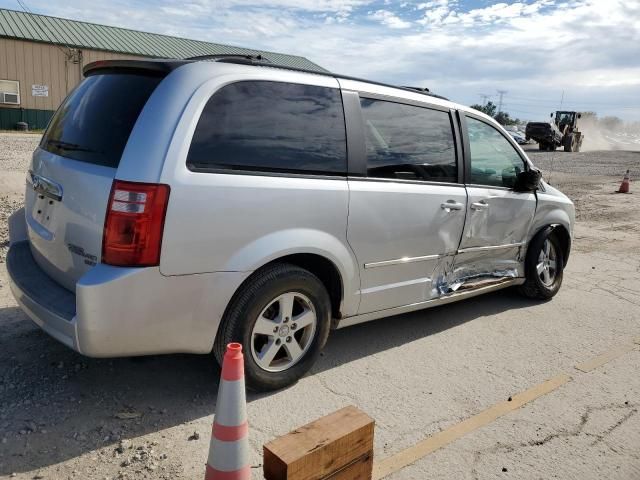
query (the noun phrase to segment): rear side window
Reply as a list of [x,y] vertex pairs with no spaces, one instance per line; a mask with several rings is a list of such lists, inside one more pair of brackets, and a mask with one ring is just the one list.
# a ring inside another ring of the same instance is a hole
[[138,74],[112,73],[89,76],[70,94],[56,112],[40,144],[41,148],[58,155],[93,164],[117,168],[128,139],[142,109],[162,78]]
[[197,125],[187,159],[188,167],[193,170],[214,169],[346,175],[346,149],[344,116],[340,92],[336,89],[315,86],[263,81],[247,81],[230,84],[213,95],[206,105]]
[[361,106],[365,128],[365,137],[367,157],[367,168],[369,177],[446,182],[456,183],[458,178],[456,156],[451,120],[448,112],[380,100],[361,98]]

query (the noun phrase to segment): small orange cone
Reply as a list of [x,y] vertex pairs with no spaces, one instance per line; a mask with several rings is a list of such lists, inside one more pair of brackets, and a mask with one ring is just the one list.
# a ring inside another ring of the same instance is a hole
[[249,459],[248,426],[246,407],[246,395],[244,377],[244,362],[241,343],[229,343],[223,361],[221,378],[219,388],[211,441],[205,476],[205,480],[250,480],[251,474]]
[[623,180],[617,193],[629,193],[630,187],[630,179],[629,170],[627,170],[624,176]]

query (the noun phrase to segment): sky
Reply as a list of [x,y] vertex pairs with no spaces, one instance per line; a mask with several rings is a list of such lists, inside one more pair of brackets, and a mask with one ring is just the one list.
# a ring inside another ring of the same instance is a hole
[[[503,110],[520,119],[541,120],[558,108],[597,112],[599,116],[615,115],[629,121],[640,120],[640,0],[524,0],[508,2],[494,2],[486,0],[435,0],[419,2],[380,0],[186,0],[182,2],[167,0],[64,0],[23,0],[32,12],[244,47],[301,55],[334,72],[393,84],[426,87],[457,102],[469,105],[489,100],[498,103],[498,90],[504,90]],[[0,7],[21,10],[17,0],[0,0]]]

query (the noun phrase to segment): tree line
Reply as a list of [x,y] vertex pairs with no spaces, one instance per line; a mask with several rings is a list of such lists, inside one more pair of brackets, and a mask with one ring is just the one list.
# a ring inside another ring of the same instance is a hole
[[503,111],[497,112],[497,106],[492,101],[488,101],[485,105],[481,105],[477,104],[471,105],[471,109],[472,108],[484,113],[489,116],[493,118],[499,123],[504,126],[521,124],[520,119],[516,118],[515,119],[510,117],[509,113]]

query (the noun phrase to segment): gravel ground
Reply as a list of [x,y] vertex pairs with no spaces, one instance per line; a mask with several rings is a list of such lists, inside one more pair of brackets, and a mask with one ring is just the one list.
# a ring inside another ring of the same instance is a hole
[[0,166],[3,172],[8,171],[14,171],[25,172],[29,164],[32,153],[40,140],[41,135],[37,134],[0,133]]
[[16,134],[0,133],[0,263],[3,263],[8,249],[8,230],[6,226],[9,215],[21,206],[23,195],[23,183],[18,180],[24,178],[29,165],[32,152],[36,147],[41,137],[37,134]]
[[640,152],[620,151],[597,151],[573,153],[567,153],[562,151],[550,152],[541,152],[532,146],[527,146],[526,151],[530,158],[543,172],[546,180],[550,175],[552,184],[556,172],[575,175],[579,177],[609,176],[621,179],[627,169],[635,170],[637,176],[640,175]]
[[526,150],[530,158],[543,172],[543,177],[547,181],[561,190],[573,200],[576,206],[576,218],[581,221],[624,219],[627,215],[626,210],[617,208],[615,203],[623,199],[616,196],[609,196],[613,191],[618,189],[625,172],[630,169],[632,176],[640,176],[640,152],[618,151],[611,151],[568,153],[562,151],[552,152],[541,152],[530,146]]
[[[550,302],[527,302],[510,290],[467,301],[333,332],[324,353],[312,372],[294,386],[271,395],[249,395],[251,462],[255,479],[260,478],[262,443],[350,403],[359,406],[376,420],[375,458],[382,459],[561,372],[570,372],[574,381],[392,475],[389,479],[519,479],[562,478],[636,480],[640,477],[640,353],[637,349],[588,374],[577,374],[572,366],[640,334],[640,194],[632,182],[632,195],[614,195],[626,168],[640,172],[640,154],[625,152],[552,153],[529,152],[548,177],[553,163],[551,182],[577,202],[578,217],[575,242],[561,292]],[[0,478],[35,479],[202,479],[219,376],[209,356],[182,355],[113,359],[89,359],[69,350],[34,326],[17,306],[8,289],[5,266],[0,263]],[[6,251],[6,216],[21,203],[29,152],[37,144],[38,136],[0,134],[0,256]]]

